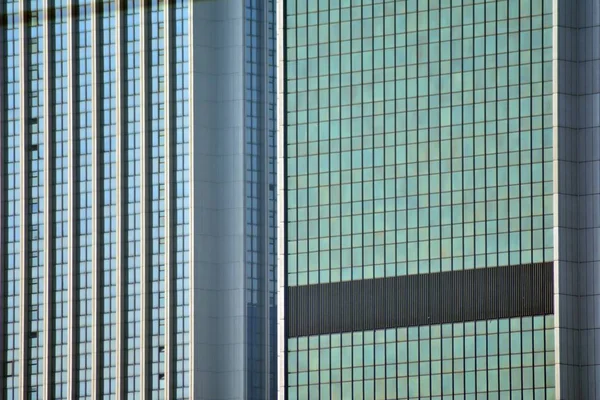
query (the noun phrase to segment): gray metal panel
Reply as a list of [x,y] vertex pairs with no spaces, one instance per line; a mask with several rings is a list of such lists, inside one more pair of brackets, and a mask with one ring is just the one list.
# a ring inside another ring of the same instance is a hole
[[193,366],[191,379],[194,383],[193,399],[224,399],[243,398],[245,391],[245,306],[244,299],[245,279],[244,256],[244,113],[244,75],[244,34],[243,30],[244,2],[227,0],[216,2],[191,2],[192,72],[191,102],[192,146],[191,168],[193,178],[191,195],[193,226],[192,252],[193,300],[191,317],[194,342]]

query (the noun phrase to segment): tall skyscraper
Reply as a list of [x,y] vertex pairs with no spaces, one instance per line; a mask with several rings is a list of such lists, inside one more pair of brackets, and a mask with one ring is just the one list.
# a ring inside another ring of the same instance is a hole
[[0,399],[263,399],[272,398],[276,390],[275,241],[275,45],[274,1],[104,0],[4,0],[0,6],[0,186],[1,222],[0,327]]
[[279,289],[280,399],[600,399],[600,319],[598,170],[600,156],[598,98],[600,92],[598,40],[599,4],[595,0],[278,0],[279,86],[280,112],[279,126],[280,197]]

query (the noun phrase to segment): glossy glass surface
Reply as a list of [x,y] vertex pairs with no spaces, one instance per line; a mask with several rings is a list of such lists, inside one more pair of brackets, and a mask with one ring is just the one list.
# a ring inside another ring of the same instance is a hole
[[92,6],[93,0],[82,0],[79,5],[79,18],[74,20],[75,72],[74,111],[77,117],[74,124],[75,152],[76,156],[73,161],[75,170],[74,194],[75,198],[75,228],[76,236],[74,240],[75,252],[75,290],[76,304],[74,308],[76,314],[75,323],[75,357],[74,364],[75,374],[74,396],[78,398],[90,398],[92,394],[92,243],[93,236],[92,221],[92,199],[94,195],[92,184],[92,57]]
[[50,99],[53,112],[50,117],[50,126],[53,133],[51,148],[52,154],[51,163],[52,167],[51,180],[52,233],[51,248],[52,276],[53,280],[51,297],[52,305],[51,335],[52,357],[49,381],[53,398],[58,399],[66,399],[68,386],[67,380],[68,360],[68,315],[69,311],[68,302],[68,260],[69,256],[68,237],[68,194],[69,190],[68,169],[69,150],[68,141],[68,72],[69,67],[67,44],[67,17],[66,0],[56,0],[54,4],[55,8],[55,18],[50,24],[49,30],[51,35],[50,72]]
[[288,400],[305,399],[476,399],[555,399],[554,348],[554,318],[550,316],[530,317],[415,327],[316,336],[288,339]]
[[551,1],[419,0],[393,1],[375,0],[285,1],[286,64],[287,216],[288,284],[295,285],[529,263],[552,260],[552,66]]
[[247,391],[249,399],[263,399],[276,394],[276,337],[274,329],[276,325],[276,290],[275,286],[276,272],[276,174],[276,119],[275,54],[275,1],[245,0],[245,127],[245,197],[246,217],[245,224],[246,246],[245,250],[246,264],[246,301],[248,350],[246,354],[247,366]]
[[174,370],[173,374],[174,396],[178,399],[186,399],[190,397],[190,304],[189,300],[190,280],[190,162],[189,81],[189,5],[187,0],[174,0],[172,7],[172,23],[171,56],[173,61],[171,67],[172,81],[172,108],[170,112],[173,149],[172,160],[172,200],[174,229],[172,234],[173,238],[173,258],[174,256],[172,283],[173,336],[174,350],[172,354]]
[[166,218],[165,199],[166,159],[165,136],[165,54],[164,2],[157,0],[150,0],[146,10],[146,35],[148,39],[148,87],[147,120],[148,166],[148,175],[142,179],[148,179],[149,207],[149,284],[149,311],[148,332],[144,333],[149,335],[149,372],[148,381],[151,398],[165,399],[165,332],[166,302],[165,289],[166,239],[165,222]]
[[141,214],[141,145],[140,94],[141,86],[140,75],[141,71],[140,38],[141,33],[140,18],[141,11],[140,0],[128,0],[124,15],[124,28],[122,35],[124,42],[122,47],[123,53],[122,60],[125,71],[121,78],[126,82],[123,86],[123,107],[124,125],[121,133],[126,137],[123,142],[124,160],[124,210],[126,214],[124,221],[124,256],[126,271],[124,276],[125,290],[125,354],[124,387],[128,398],[136,398],[140,391],[141,331]]
[[28,312],[26,318],[28,325],[28,333],[26,338],[27,378],[27,391],[34,397],[42,390],[44,369],[43,356],[45,332],[43,319],[46,308],[44,302],[45,273],[44,264],[46,248],[44,216],[46,204],[44,196],[45,177],[44,170],[44,162],[47,155],[44,135],[46,116],[44,112],[44,90],[45,78],[43,49],[48,38],[44,36],[42,21],[45,13],[41,0],[31,0],[25,3],[25,8],[31,12],[31,22],[25,25],[29,52],[26,61],[26,88],[27,100],[25,104],[27,108],[25,125],[26,145],[25,153],[27,165],[27,183],[25,188],[27,201],[27,234],[26,255],[27,279],[26,284]]
[[99,314],[98,319],[99,327],[99,353],[100,381],[98,385],[100,397],[108,398],[116,396],[117,376],[116,370],[117,330],[117,199],[117,172],[116,168],[117,156],[116,150],[117,142],[116,131],[117,127],[116,92],[117,87],[116,52],[116,1],[104,1],[101,5],[101,12],[98,17],[98,32],[97,36],[99,60],[98,67],[98,111],[99,115],[98,138],[98,170],[99,188],[98,203],[100,218],[99,226],[98,275]]

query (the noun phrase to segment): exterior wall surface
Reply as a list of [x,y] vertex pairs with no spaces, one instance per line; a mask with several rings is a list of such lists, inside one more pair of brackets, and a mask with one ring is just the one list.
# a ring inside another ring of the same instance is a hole
[[[557,357],[564,348],[555,346],[555,337],[567,338],[556,318],[575,318],[567,312],[556,315],[568,302],[548,295],[548,307],[508,311],[509,305],[525,303],[526,296],[512,295],[513,290],[526,290],[537,299],[545,298],[543,280],[535,277],[536,286],[525,289],[527,279],[511,276],[504,301],[494,296],[506,267],[530,275],[541,262],[557,275],[569,271],[559,263],[570,260],[559,237],[572,221],[558,215],[566,189],[556,184],[564,157],[557,142],[554,62],[558,49],[553,33],[557,14],[553,1],[299,1],[280,1],[280,108],[283,114],[279,132],[284,191],[280,191],[285,223],[285,244],[280,245],[280,264],[286,281],[280,297],[285,315],[280,323],[280,346],[287,346],[280,370],[280,398],[440,398],[445,396],[501,398],[557,398]],[[488,311],[466,318],[453,311],[469,304],[490,304]],[[569,295],[568,288],[556,276],[549,285],[552,292]],[[414,294],[413,298],[389,295],[394,287]],[[487,289],[476,283],[479,269],[485,269]],[[451,295],[461,287],[465,294]]]
[[178,399],[268,399],[274,397],[276,380],[275,331],[276,294],[275,257],[275,60],[273,1],[136,0],[13,0],[0,3],[0,216],[0,398],[99,399],[103,398]]

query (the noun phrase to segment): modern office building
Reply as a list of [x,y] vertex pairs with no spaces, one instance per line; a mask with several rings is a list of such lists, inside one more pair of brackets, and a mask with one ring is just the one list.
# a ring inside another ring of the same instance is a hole
[[281,399],[600,399],[600,245],[599,169],[600,165],[600,95],[599,2],[586,0],[278,0],[278,93],[280,112],[278,122],[279,204],[279,394]]
[[269,399],[276,393],[275,236],[275,6],[272,1],[104,0],[5,0],[0,3],[0,205],[0,308],[0,399]]

